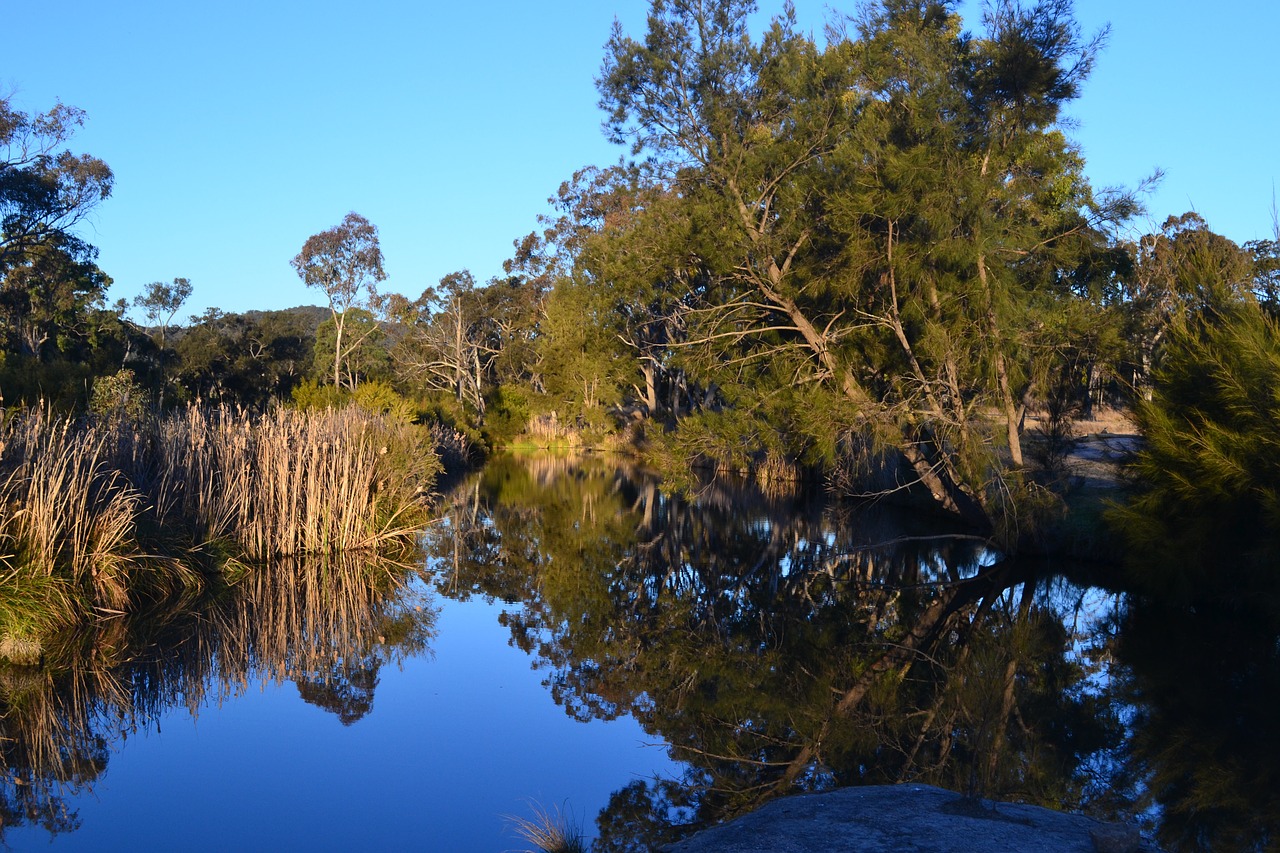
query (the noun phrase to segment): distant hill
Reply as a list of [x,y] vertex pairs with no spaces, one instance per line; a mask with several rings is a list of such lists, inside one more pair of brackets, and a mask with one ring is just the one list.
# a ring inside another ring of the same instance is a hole
[[[313,338],[319,326],[331,317],[331,311],[326,307],[310,305],[275,310],[251,310],[243,312],[233,312],[219,313],[217,317],[219,323],[230,324],[241,318],[256,326],[272,321],[294,328],[296,333]],[[190,331],[209,322],[207,317],[193,316],[187,324],[171,326],[168,331],[169,340],[174,343],[178,342]],[[159,331],[158,327],[139,326],[146,334],[155,335]]]
[[326,307],[313,305],[306,305],[285,309],[264,311],[254,310],[242,312],[242,316],[248,319],[260,322],[265,319],[273,317],[291,317],[302,321],[305,328],[314,333],[320,324],[331,317],[330,309]]

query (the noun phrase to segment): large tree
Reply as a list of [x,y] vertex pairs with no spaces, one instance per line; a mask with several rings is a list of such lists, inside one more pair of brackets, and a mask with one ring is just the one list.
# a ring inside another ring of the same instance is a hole
[[59,103],[44,113],[29,114],[13,107],[10,96],[0,96],[0,272],[17,262],[26,253],[49,239],[69,236],[76,225],[110,194],[113,183],[113,173],[102,160],[88,155],[72,153],[63,146],[86,120],[82,110]]
[[[362,338],[352,342],[344,340],[348,312],[353,308],[365,308],[378,299],[377,285],[386,278],[377,230],[365,217],[350,211],[339,225],[311,236],[291,263],[306,285],[320,289],[326,294],[335,329],[333,376],[335,386],[341,388],[344,384],[343,362],[361,342]],[[354,378],[348,384],[354,387]]]
[[75,235],[76,226],[110,195],[113,182],[112,172],[100,158],[70,152],[65,146],[85,120],[84,111],[59,103],[44,113],[27,113],[17,108],[9,95],[0,94],[0,330],[5,333],[8,352],[0,354],[4,386],[16,388],[18,397],[69,400],[83,384],[85,364],[81,346],[100,331],[101,297],[110,280],[96,265],[96,250]]
[[664,283],[687,309],[686,362],[738,409],[791,420],[784,430],[809,434],[815,444],[836,433],[861,434],[897,451],[943,507],[985,525],[994,458],[991,411],[1014,464],[1020,464],[1019,409],[1032,372],[1037,304],[1072,295],[1066,272],[1099,243],[1099,229],[1134,209],[1128,196],[1095,198],[1081,174],[1082,160],[1057,127],[1062,106],[1075,97],[1093,62],[1099,40],[1083,40],[1066,0],[1045,0],[1030,8],[1002,1],[988,12],[984,37],[963,34],[952,2],[888,0],[870,6],[852,27],[835,27],[825,48],[798,32],[789,8],[755,41],[746,24],[755,4],[741,0],[655,0],[643,43],[615,30],[598,83],[613,139],[630,142],[670,185],[672,240]]
[[0,329],[13,339],[8,345],[24,356],[39,361],[44,358],[50,343],[68,345],[71,338],[84,338],[88,333],[90,310],[102,308],[106,291],[112,280],[95,264],[96,250],[67,234],[55,234],[24,252],[19,260],[0,270]]

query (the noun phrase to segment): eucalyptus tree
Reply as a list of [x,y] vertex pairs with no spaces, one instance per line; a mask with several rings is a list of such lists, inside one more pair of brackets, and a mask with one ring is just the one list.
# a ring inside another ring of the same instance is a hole
[[[101,296],[110,281],[96,265],[96,250],[75,235],[76,228],[111,192],[115,176],[100,158],[71,152],[66,146],[85,120],[84,110],[58,103],[43,113],[18,110],[9,94],[0,94],[0,316],[0,327],[20,357],[7,361],[0,357],[5,387],[17,385],[18,396],[59,398],[76,386],[83,387],[84,354],[75,351],[91,338],[101,318]],[[49,341],[55,341],[58,353],[65,357],[56,366],[49,362]]]
[[169,326],[175,316],[192,293],[192,285],[188,278],[174,278],[172,285],[161,282],[153,282],[145,286],[143,293],[136,297],[133,303],[135,307],[141,308],[150,326],[158,330],[160,347],[163,352],[166,345]]
[[[1158,231],[1143,236],[1126,246],[1131,258],[1128,273],[1122,280],[1126,331],[1136,351],[1132,353],[1133,384],[1143,398],[1151,399],[1151,375],[1161,360],[1168,334],[1180,318],[1209,304],[1259,297],[1266,299],[1265,279],[1259,281],[1266,268],[1230,240],[1212,231],[1205,220],[1193,211],[1179,216],[1170,216]],[[1258,284],[1260,293],[1252,293]]]
[[0,95],[0,271],[18,261],[26,252],[51,239],[64,238],[111,193],[114,177],[106,163],[91,155],[71,153],[64,146],[85,121],[85,111],[59,103],[44,113],[30,114],[15,108],[9,95]]
[[984,38],[963,33],[952,2],[881,0],[856,20],[832,27],[825,48],[798,32],[789,6],[756,42],[746,23],[756,5],[744,0],[655,0],[643,43],[615,28],[598,84],[611,138],[645,154],[671,188],[667,257],[678,260],[664,282],[683,308],[685,361],[737,408],[781,418],[829,456],[834,435],[862,435],[898,452],[942,506],[978,524],[988,524],[986,488],[995,471],[990,411],[996,410],[1012,462],[1020,465],[1019,408],[1031,376],[1036,306],[1071,296],[1067,270],[1105,241],[1105,227],[1135,210],[1129,195],[1094,195],[1082,175],[1082,160],[1058,127],[1061,107],[1077,95],[1102,39],[1083,40],[1066,0],[1045,0],[1029,8],[1001,1],[988,11]]
[[0,271],[0,329],[13,339],[12,347],[25,356],[38,361],[45,357],[50,341],[60,350],[75,338],[83,339],[89,335],[90,311],[103,308],[106,290],[112,281],[96,264],[96,249],[69,235],[56,234],[24,252],[21,258]]
[[157,407],[163,409],[166,387],[168,380],[167,362],[169,357],[167,346],[167,333],[173,318],[192,293],[192,286],[188,278],[175,278],[171,285],[160,282],[153,282],[147,285],[142,293],[134,299],[134,306],[142,309],[149,324],[158,331],[158,353],[160,384]]
[[390,307],[402,329],[392,357],[401,376],[422,388],[446,391],[482,418],[486,406],[484,396],[488,366],[497,350],[489,335],[490,318],[485,311],[473,276],[467,269],[444,275],[437,286],[426,288],[418,299],[410,301],[402,297],[393,299]]
[[[310,236],[290,263],[306,286],[318,288],[326,294],[335,329],[333,380],[336,388],[344,385],[343,363],[364,339],[360,336],[353,342],[344,340],[349,312],[354,308],[366,308],[379,300],[376,286],[387,278],[383,268],[383,258],[376,227],[360,214],[350,211],[339,225]],[[368,326],[363,333],[370,334],[378,328],[376,323]],[[344,384],[354,387],[354,378]]]

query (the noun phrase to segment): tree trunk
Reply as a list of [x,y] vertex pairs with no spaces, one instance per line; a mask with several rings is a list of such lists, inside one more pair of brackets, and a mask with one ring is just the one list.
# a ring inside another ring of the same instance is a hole
[[647,407],[649,417],[656,416],[659,406],[658,392],[656,379],[657,367],[652,361],[644,361],[640,368],[645,380],[645,403]]
[[1006,423],[1007,434],[1012,462],[1015,467],[1022,467],[1024,463],[1019,433],[1017,408],[1012,393],[1005,356],[1003,352],[999,326],[995,311],[994,297],[991,289],[984,255],[979,253],[977,260],[977,270],[986,303],[986,320],[992,348],[1001,406]]
[[345,315],[335,311],[333,313],[335,324],[335,350],[334,373],[334,383],[336,388],[342,389],[341,369],[342,341]]

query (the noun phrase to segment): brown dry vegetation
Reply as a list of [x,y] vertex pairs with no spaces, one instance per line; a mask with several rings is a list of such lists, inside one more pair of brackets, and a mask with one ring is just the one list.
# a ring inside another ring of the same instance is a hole
[[412,542],[425,516],[425,498],[440,468],[431,433],[406,422],[353,407],[340,410],[302,411],[280,408],[258,419],[231,408],[202,409],[191,407],[149,424],[77,421],[37,408],[8,415],[0,440],[0,633],[29,633],[40,621],[67,622],[89,610],[104,615],[127,611],[140,600],[198,590],[215,567],[212,553],[255,561],[302,555],[368,551]]

